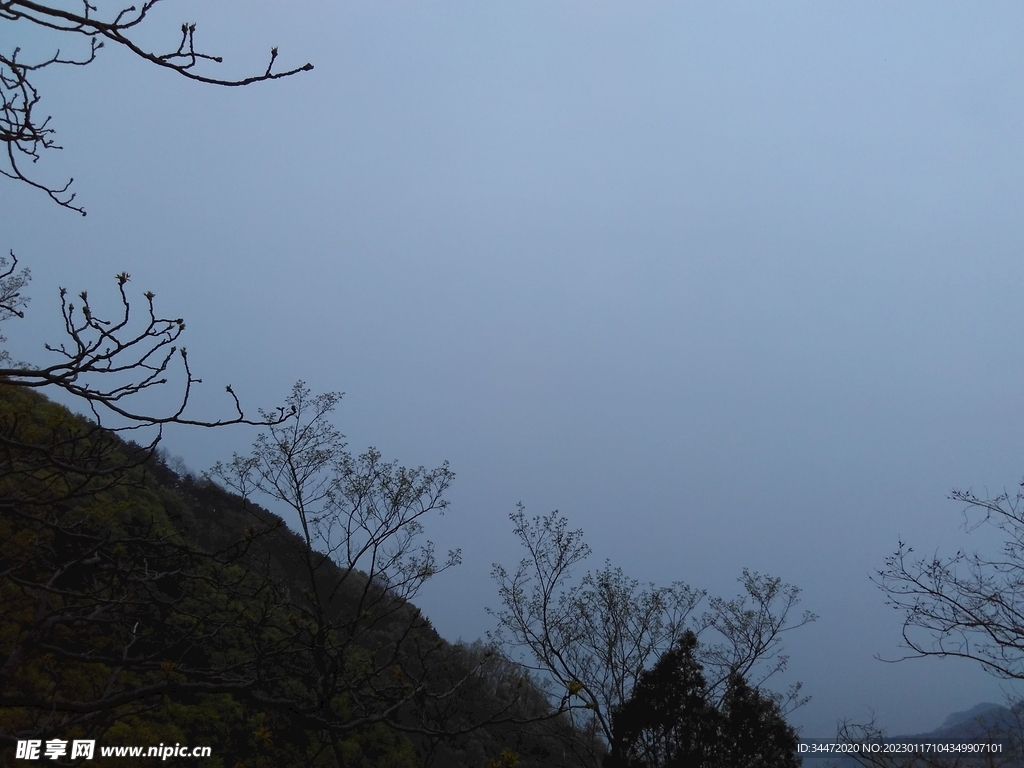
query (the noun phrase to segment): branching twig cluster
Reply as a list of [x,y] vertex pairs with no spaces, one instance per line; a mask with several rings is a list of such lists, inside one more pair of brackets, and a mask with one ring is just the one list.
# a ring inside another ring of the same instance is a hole
[[279,51],[272,47],[266,70],[259,74],[236,79],[217,77],[201,66],[205,63],[220,63],[222,58],[196,48],[194,23],[182,23],[177,47],[162,53],[143,44],[138,33],[153,8],[160,0],[150,0],[103,14],[87,0],[82,0],[81,9],[76,12],[56,4],[21,0],[0,0],[0,29],[13,29],[16,22],[67,36],[72,47],[81,47],[77,53],[68,55],[59,50],[44,58],[27,60],[21,46],[0,50],[0,139],[6,148],[5,167],[0,167],[0,174],[25,183],[44,192],[58,205],[85,215],[85,210],[75,202],[75,194],[70,189],[73,178],[62,185],[52,185],[39,181],[26,170],[26,165],[37,162],[45,150],[61,149],[55,141],[50,116],[41,116],[38,111],[41,96],[35,79],[39,71],[56,66],[86,66],[95,60],[100,49],[109,44],[126,49],[145,61],[193,80],[224,86],[239,86],[287,77],[313,68],[310,63],[280,71],[273,70]]
[[983,525],[995,527],[1003,536],[1002,551],[993,554],[959,551],[951,556],[916,557],[913,548],[902,542],[875,577],[876,582],[886,594],[889,604],[904,614],[903,640],[911,658],[929,656],[967,658],[979,662],[989,671],[1003,678],[1024,680],[1024,490],[1013,494],[1005,492],[993,498],[979,496],[969,490],[953,490],[950,498],[964,504],[968,531]]
[[445,495],[455,475],[445,464],[433,469],[404,467],[384,460],[374,448],[354,457],[329,417],[342,396],[335,392],[315,396],[299,381],[286,402],[292,420],[272,424],[254,443],[252,453],[215,466],[210,475],[248,501],[255,498],[286,507],[296,520],[302,537],[290,543],[301,566],[302,599],[293,604],[294,623],[300,629],[285,665],[292,678],[304,681],[302,693],[282,702],[267,697],[261,707],[286,706],[291,713],[301,713],[305,727],[325,735],[331,744],[362,728],[383,722],[396,731],[449,739],[489,723],[541,721],[552,717],[548,708],[524,707],[517,692],[491,712],[468,714],[465,690],[478,685],[485,668],[493,665],[488,654],[468,665],[448,663],[457,655],[432,631],[429,623],[411,603],[427,580],[461,562],[458,549],[440,558],[429,541],[422,541],[423,521],[449,507]]
[[[151,447],[155,447],[164,425],[173,424],[212,427],[234,424],[264,425],[281,423],[289,417],[283,408],[252,418],[245,414],[230,384],[225,388],[232,402],[233,414],[223,418],[207,420],[190,417],[186,412],[194,385],[202,381],[193,374],[185,348],[177,344],[185,328],[184,319],[158,316],[154,303],[155,293],[147,291],[143,294],[146,304],[138,323],[126,289],[130,274],[123,272],[116,276],[120,301],[116,316],[108,319],[94,311],[86,291],[79,292],[80,305],[69,299],[67,289],[61,288],[60,293],[65,340],[58,344],[46,344],[46,350],[56,355],[58,360],[50,365],[36,366],[12,362],[8,353],[0,356],[0,379],[9,384],[31,388],[53,387],[64,391],[87,405],[98,425],[117,432],[155,426],[156,434]],[[27,299],[20,294],[29,277],[27,270],[16,272],[17,261],[12,252],[12,262],[0,258],[0,320],[22,316]],[[136,404],[138,396],[172,382],[180,378],[181,391],[162,414]],[[103,416],[120,418],[120,425],[103,424]]]
[[[514,572],[496,563],[492,575],[498,583],[503,608],[491,611],[501,626],[493,639],[534,658],[532,669],[551,681],[551,694],[580,730],[597,733],[596,752],[577,756],[583,766],[600,763],[600,740],[609,745],[613,738],[613,716],[632,694],[640,675],[680,641],[688,630],[701,637],[697,658],[708,674],[709,690],[720,704],[733,678],[749,676],[755,689],[786,668],[788,659],[782,652],[782,634],[816,619],[810,611],[794,616],[800,590],[776,578],[743,570],[741,595],[733,599],[710,598],[707,611],[698,616],[694,611],[707,594],[678,581],[668,586],[644,585],[608,564],[576,581],[573,572],[591,554],[580,530],[569,530],[566,518],[557,512],[528,519],[522,504],[510,517],[526,554]],[[787,712],[805,702],[798,683],[785,694],[765,693]]]

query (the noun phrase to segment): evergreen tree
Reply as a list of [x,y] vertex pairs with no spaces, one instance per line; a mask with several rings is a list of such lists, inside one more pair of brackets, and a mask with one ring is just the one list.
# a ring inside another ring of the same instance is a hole
[[798,766],[796,733],[785,721],[775,700],[747,684],[741,674],[732,677],[720,701],[715,701],[697,657],[699,643],[693,631],[686,631],[672,649],[664,653],[651,669],[641,673],[631,696],[612,715],[613,735],[610,752],[604,762],[604,768],[792,768]]

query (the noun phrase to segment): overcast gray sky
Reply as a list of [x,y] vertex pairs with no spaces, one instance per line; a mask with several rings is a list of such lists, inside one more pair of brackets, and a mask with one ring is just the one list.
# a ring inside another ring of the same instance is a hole
[[[4,242],[35,272],[29,320],[5,331],[22,357],[37,356],[42,338],[58,338],[56,286],[115,299],[113,274],[127,270],[137,291],[152,289],[168,314],[187,318],[190,358],[207,385],[211,410],[226,382],[255,406],[279,402],[299,377],[316,390],[345,390],[338,423],[356,449],[371,445],[411,465],[450,461],[457,475],[451,512],[429,531],[441,547],[462,546],[465,564],[435,580],[421,602],[439,630],[450,639],[480,637],[493,625],[483,608],[497,605],[490,564],[519,560],[507,516],[521,500],[532,514],[558,508],[586,531],[597,566],[607,557],[641,580],[677,580],[729,595],[743,566],[777,575],[804,588],[804,605],[822,618],[790,638],[791,670],[814,700],[793,718],[808,734],[831,734],[838,718],[876,716],[895,732],[932,729],[950,712],[1001,697],[999,683],[968,663],[876,661],[899,656],[900,621],[868,578],[903,537],[925,552],[966,546],[958,506],[945,498],[953,486],[998,491],[1021,480],[1024,439],[1022,320],[1024,5],[1014,3],[241,2],[160,5],[149,32],[172,45],[181,21],[196,21],[202,46],[225,56],[224,74],[259,72],[273,44],[285,66],[314,62],[313,73],[234,91],[195,84],[106,50],[92,67],[43,73],[43,104],[65,149],[38,165],[53,182],[74,175],[85,220],[18,185],[3,182]],[[197,470],[247,448],[250,432],[172,433],[167,446]]]

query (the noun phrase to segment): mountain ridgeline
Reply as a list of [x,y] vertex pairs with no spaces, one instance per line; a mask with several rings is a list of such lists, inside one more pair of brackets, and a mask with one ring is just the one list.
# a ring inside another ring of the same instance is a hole
[[[17,740],[94,739],[101,745],[185,744],[211,746],[213,766],[558,766],[572,764],[574,754],[593,753],[594,738],[554,714],[549,698],[529,673],[488,646],[446,643],[383,570],[374,576],[315,549],[274,514],[206,479],[172,468],[165,457],[120,438],[26,388],[0,384],[0,717],[1,760],[12,760]],[[386,542],[352,536],[346,543],[362,541],[377,563],[392,553]],[[387,478],[381,500],[397,504],[394,477],[376,467],[374,476]],[[359,491],[369,497],[378,491],[369,485]],[[430,563],[409,561],[425,573]]]

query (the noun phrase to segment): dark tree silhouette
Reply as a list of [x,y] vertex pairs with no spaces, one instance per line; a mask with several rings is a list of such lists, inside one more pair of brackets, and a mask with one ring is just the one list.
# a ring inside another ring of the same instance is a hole
[[290,509],[299,523],[300,537],[296,554],[302,566],[295,582],[302,586],[302,598],[294,602],[289,655],[281,661],[290,679],[303,681],[297,691],[268,687],[260,705],[301,713],[305,728],[324,732],[341,763],[343,737],[370,724],[386,723],[395,729],[422,732],[430,727],[408,718],[411,708],[426,711],[435,700],[452,697],[459,685],[432,675],[447,649],[410,601],[429,578],[459,563],[460,553],[454,550],[438,560],[431,543],[420,541],[423,520],[448,508],[444,496],[454,476],[446,464],[434,469],[408,468],[386,461],[372,448],[356,458],[348,451],[344,438],[329,420],[341,394],[314,395],[300,382],[287,400],[295,418],[273,426],[254,443],[252,453],[215,466],[211,474],[247,501],[256,497]]
[[965,529],[970,532],[982,527],[995,528],[1004,540],[1000,551],[994,554],[961,550],[949,557],[933,556],[916,557],[912,547],[903,542],[876,575],[875,581],[885,593],[889,604],[904,614],[903,640],[910,657],[955,657],[972,659],[997,676],[1024,681],[1024,490],[1003,493],[993,498],[982,497],[968,490],[952,490],[950,498],[964,505]]
[[[25,164],[36,162],[45,150],[58,149],[49,116],[40,116],[38,109],[41,98],[36,77],[42,70],[59,66],[87,66],[95,60],[101,48],[109,44],[125,49],[144,61],[196,81],[225,86],[238,86],[287,77],[313,68],[309,63],[279,71],[274,70],[278,49],[271,49],[266,70],[241,78],[219,78],[207,65],[220,63],[222,58],[195,47],[196,23],[182,23],[175,44],[161,50],[146,43],[148,15],[160,0],[146,0],[142,4],[128,6],[95,4],[84,0],[76,11],[73,3],[35,2],[31,0],[0,0],[0,36],[5,47],[0,52],[0,139],[5,147],[5,167],[0,167],[0,174],[25,183],[45,193],[60,206],[85,214],[84,208],[74,203],[75,195],[70,189],[73,178],[62,185],[51,185],[38,181],[25,171]],[[30,59],[17,41],[22,30],[47,31],[57,36],[54,53]]]
[[653,668],[641,674],[631,695],[612,715],[612,738],[610,754],[604,762],[605,768],[661,768],[708,765],[718,745],[719,715],[709,699],[709,693],[702,667],[695,657],[698,642],[695,634],[689,631],[684,633],[675,646],[663,654]]
[[[590,555],[580,530],[569,530],[566,518],[557,512],[529,519],[521,505],[510,517],[526,554],[514,572],[496,564],[493,570],[503,607],[493,612],[501,626],[494,638],[503,643],[511,654],[525,650],[533,660],[532,668],[549,682],[551,695],[581,732],[593,734],[587,749],[574,754],[578,765],[597,766],[613,739],[612,715],[630,698],[641,674],[692,631],[702,639],[696,658],[706,672],[710,700],[721,701],[733,680],[740,676],[758,688],[787,667],[788,658],[782,651],[783,634],[816,619],[812,612],[796,613],[800,590],[778,578],[744,570],[739,580],[743,590],[735,599],[709,598],[706,612],[695,613],[706,594],[677,581],[669,586],[644,585],[608,564],[574,582],[573,571]],[[805,702],[798,683],[778,698],[787,712]]]
[[721,704],[723,720],[719,743],[720,753],[719,765],[730,768],[798,768],[802,762],[797,755],[798,739],[796,731],[786,722],[778,702],[771,696],[749,685],[743,676],[736,675],[730,681]]
[[786,722],[777,702],[773,698],[750,686],[741,675],[732,675],[721,699],[716,701],[698,660],[699,643],[693,631],[686,631],[672,649],[663,654],[653,668],[641,674],[630,698],[613,713],[611,749],[603,768],[798,768],[796,733]]
[[[133,307],[126,288],[131,276],[124,271],[115,277],[120,298],[114,315],[100,314],[91,305],[87,291],[78,293],[79,305],[69,298],[66,288],[59,289],[65,337],[62,341],[44,346],[54,361],[43,365],[14,361],[7,350],[0,350],[0,380],[16,387],[61,389],[90,411],[97,425],[115,432],[155,429],[150,447],[155,447],[167,423],[212,428],[236,424],[261,425],[283,422],[288,416],[283,408],[253,418],[246,415],[230,384],[225,387],[233,413],[213,420],[194,417],[187,411],[194,386],[201,383],[190,367],[186,348],[178,344],[185,327],[184,319],[157,315],[153,291],[144,292],[144,308]],[[17,272],[17,259],[12,252],[10,261],[0,256],[0,321],[23,317],[28,300],[22,293],[31,276],[27,268]],[[159,389],[162,395],[175,386],[180,389],[160,413],[153,410],[150,403],[138,404],[146,395]]]

